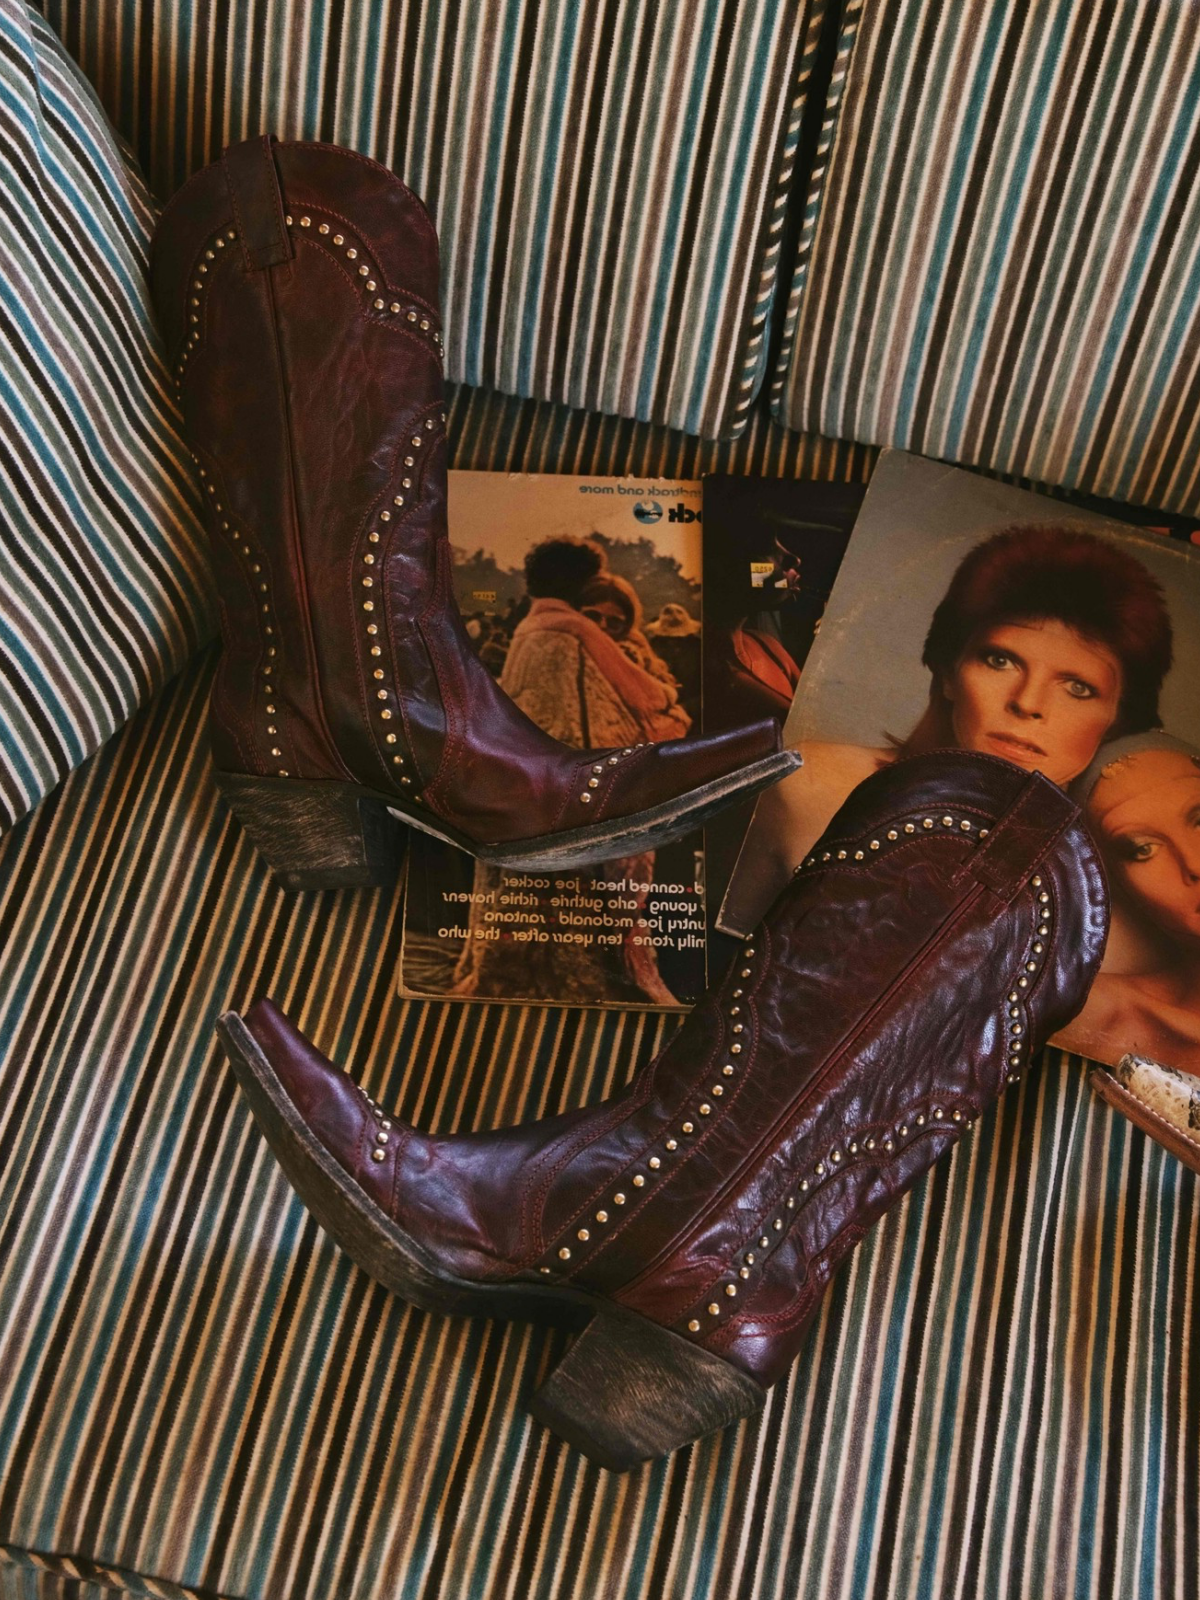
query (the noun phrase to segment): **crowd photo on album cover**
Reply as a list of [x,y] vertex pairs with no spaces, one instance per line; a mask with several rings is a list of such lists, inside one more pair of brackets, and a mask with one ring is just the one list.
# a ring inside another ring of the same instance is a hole
[[[568,498],[572,486],[489,474],[490,506],[475,482],[458,484],[453,577],[467,632],[481,659],[519,708],[548,735],[578,749],[624,749],[700,732],[701,600],[698,514],[686,522],[655,515],[669,495]],[[410,874],[402,968],[404,991],[467,999],[522,999],[564,1004],[678,1006],[692,1003],[704,989],[703,844],[698,835],[563,873],[524,873],[487,865],[423,839],[415,848]]]

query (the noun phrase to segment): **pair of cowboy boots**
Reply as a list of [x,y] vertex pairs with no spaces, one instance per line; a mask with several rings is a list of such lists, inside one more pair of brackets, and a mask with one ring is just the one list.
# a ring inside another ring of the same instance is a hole
[[[399,1121],[319,1053],[268,1000],[222,1018],[218,1031],[263,1131],[301,1200],[366,1272],[425,1309],[546,1321],[582,1331],[530,1403],[534,1416],[603,1466],[623,1471],[752,1413],[795,1358],[833,1270],[867,1230],[1023,1072],[1033,1053],[1080,1009],[1103,952],[1109,914],[1102,868],[1071,801],[1045,778],[989,756],[942,751],[895,763],[856,788],[747,944],[726,980],[707,994],[655,1062],[610,1101],[508,1130],[433,1138]],[[278,872],[294,884],[378,882],[396,824],[422,827],[500,863],[567,864],[647,846],[778,775],[787,765],[764,727],[719,740],[581,755],[543,738],[476,668],[448,591],[435,237],[419,202],[382,167],[334,147],[256,140],[232,147],[171,201],[155,244],[154,287],[212,520],[226,646],[213,700],[214,752],[224,793]]]

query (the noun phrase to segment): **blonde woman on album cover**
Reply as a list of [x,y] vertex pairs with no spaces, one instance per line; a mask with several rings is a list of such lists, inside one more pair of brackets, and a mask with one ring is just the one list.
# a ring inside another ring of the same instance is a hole
[[1102,743],[1159,726],[1159,693],[1172,661],[1172,627],[1161,585],[1138,559],[1111,542],[1071,526],[1039,524],[1006,527],[968,550],[934,612],[921,655],[930,677],[927,705],[906,738],[885,735],[877,746],[815,741],[799,743],[803,766],[760,797],[719,921],[726,931],[745,934],[753,928],[854,787],[871,773],[902,757],[954,746],[1003,758],[1066,787],[1089,767]]
[[1115,1037],[1126,1049],[1194,1074],[1200,1074],[1200,749],[1159,731],[1118,740],[1102,749],[1075,789],[1106,865],[1115,913],[1134,936],[1132,961],[1127,954],[1120,963],[1129,970],[1102,972],[1095,982],[1083,1012],[1068,1031],[1071,1047],[1091,1054]]

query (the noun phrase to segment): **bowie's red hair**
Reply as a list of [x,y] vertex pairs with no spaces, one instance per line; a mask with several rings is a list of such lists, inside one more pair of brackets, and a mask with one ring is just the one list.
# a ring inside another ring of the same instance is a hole
[[973,547],[959,564],[944,597],[935,610],[921,657],[931,674],[929,705],[900,750],[904,755],[955,744],[950,709],[943,686],[981,633],[1003,623],[1056,620],[1111,651],[1121,668],[1121,693],[1117,715],[1106,737],[1112,739],[1161,726],[1158,704],[1162,683],[1172,664],[1172,625],[1161,585],[1137,558],[1113,542],[1070,525],[1042,524],[1007,527]]

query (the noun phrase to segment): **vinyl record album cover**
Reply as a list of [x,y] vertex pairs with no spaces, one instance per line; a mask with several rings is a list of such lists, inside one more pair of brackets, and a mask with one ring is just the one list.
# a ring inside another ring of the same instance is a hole
[[1200,1072],[1200,558],[1189,544],[939,463],[890,450],[880,458],[785,725],[785,743],[801,751],[803,766],[760,796],[717,922],[727,932],[746,935],[857,783],[883,766],[920,751],[951,747],[981,751],[1047,775],[1078,800],[1102,854],[1112,891],[1113,923],[1104,965],[1081,1015],[1056,1042],[1111,1065],[1131,1051],[1190,1073]]

